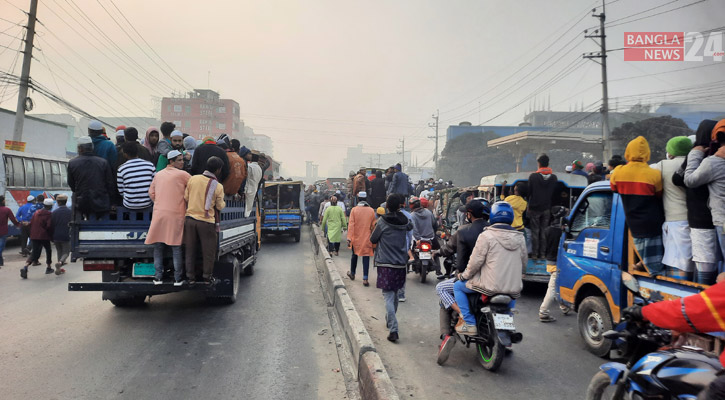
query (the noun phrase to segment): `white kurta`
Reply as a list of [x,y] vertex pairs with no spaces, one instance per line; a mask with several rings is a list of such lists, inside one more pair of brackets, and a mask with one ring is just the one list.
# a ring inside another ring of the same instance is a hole
[[263,171],[257,162],[250,162],[247,167],[247,179],[244,191],[245,195],[245,217],[249,217],[254,207],[254,202],[257,192],[258,185],[262,178]]

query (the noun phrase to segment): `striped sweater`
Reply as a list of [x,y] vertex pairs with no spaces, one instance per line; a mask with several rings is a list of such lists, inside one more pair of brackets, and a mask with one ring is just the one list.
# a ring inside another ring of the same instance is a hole
[[121,165],[118,170],[117,183],[119,193],[123,198],[123,207],[130,209],[141,209],[149,207],[153,204],[148,191],[156,171],[155,167],[151,162],[138,158],[134,158]]

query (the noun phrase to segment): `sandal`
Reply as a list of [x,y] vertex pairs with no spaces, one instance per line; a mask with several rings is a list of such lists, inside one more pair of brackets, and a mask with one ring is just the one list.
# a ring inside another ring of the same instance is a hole
[[369,285],[369,284],[368,280],[363,280],[363,286],[368,287]]
[[350,273],[349,270],[346,275],[351,279],[349,280],[355,280],[355,275]]

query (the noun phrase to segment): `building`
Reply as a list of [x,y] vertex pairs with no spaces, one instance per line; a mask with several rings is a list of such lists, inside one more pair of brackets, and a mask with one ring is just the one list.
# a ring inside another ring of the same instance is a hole
[[249,141],[249,145],[246,147],[250,147],[261,152],[269,155],[273,155],[274,146],[272,140],[269,136],[259,134],[255,134],[250,137],[248,136],[244,138]]
[[219,93],[206,89],[194,89],[194,92],[188,92],[186,97],[166,97],[162,99],[161,117],[162,121],[172,121],[178,129],[198,139],[208,136],[218,137],[223,132],[234,138],[241,139],[243,130],[243,124],[240,119],[240,111],[239,104],[233,99],[221,99]]
[[[44,155],[62,158],[69,158],[77,154],[77,144],[73,127],[68,125],[42,119],[32,116],[26,115],[24,121],[22,142],[25,142],[24,152],[32,154]],[[15,111],[0,108],[0,137],[6,141],[12,141],[15,121]],[[7,144],[3,141],[3,145]]]

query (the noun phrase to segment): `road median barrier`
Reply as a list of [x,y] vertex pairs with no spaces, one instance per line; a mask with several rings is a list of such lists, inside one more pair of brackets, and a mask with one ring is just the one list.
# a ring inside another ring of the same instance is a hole
[[326,240],[317,225],[312,225],[313,234],[312,239],[316,261],[322,270],[326,286],[325,290],[325,296],[329,306],[334,307],[335,313],[345,335],[345,339],[352,355],[354,371],[362,399],[374,399],[378,400],[387,399],[400,399],[380,358],[369,334],[352,301],[340,274],[327,249]]

